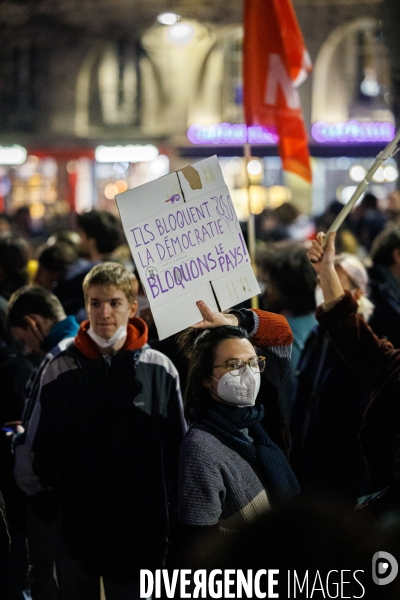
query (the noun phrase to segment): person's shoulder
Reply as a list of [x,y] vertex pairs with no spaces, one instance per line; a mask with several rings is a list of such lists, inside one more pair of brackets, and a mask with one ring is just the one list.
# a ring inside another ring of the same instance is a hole
[[72,343],[71,341],[64,349],[59,348],[59,351],[54,354],[48,353],[40,365],[42,373],[41,380],[42,386],[49,384],[65,373],[79,367],[70,351]]
[[255,315],[257,328],[253,338],[262,341],[263,345],[272,347],[279,346],[290,346],[293,340],[293,337],[291,329],[287,320],[284,316],[271,312],[258,309],[252,309]]
[[65,350],[68,350],[73,344],[75,337],[76,336],[69,336],[71,337],[66,337],[59,341],[59,343],[50,351],[54,356]]
[[64,281],[69,283],[76,278],[80,279],[84,278],[87,273],[97,264],[97,261],[90,261],[86,259],[82,258],[78,258],[68,269],[66,274],[64,278]]
[[140,358],[140,362],[155,365],[165,369],[171,376],[175,377],[178,373],[176,368],[172,362],[165,354],[146,345],[143,347]]
[[44,357],[37,368],[39,370],[49,362],[57,355],[63,351],[68,349],[68,347],[74,342],[74,337],[70,336],[71,337],[66,337],[62,339],[53,347],[51,349]]
[[367,268],[367,270],[369,281],[369,287],[378,290],[385,287],[388,283],[388,280],[390,276],[389,271],[385,268],[377,264],[373,264],[372,266]]
[[219,448],[225,445],[211,432],[201,426],[196,425],[189,428],[182,441],[182,450],[185,452],[189,452],[194,455],[201,456],[207,455],[211,457],[215,457],[215,451]]

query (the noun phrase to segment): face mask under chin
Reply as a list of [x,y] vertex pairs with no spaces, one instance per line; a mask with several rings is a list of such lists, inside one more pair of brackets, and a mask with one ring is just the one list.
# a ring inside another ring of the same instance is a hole
[[120,340],[127,336],[127,331],[125,325],[121,325],[112,337],[107,340],[102,338],[95,332],[91,326],[89,328],[87,332],[88,334],[95,342],[100,348],[105,349],[110,348],[116,344]]

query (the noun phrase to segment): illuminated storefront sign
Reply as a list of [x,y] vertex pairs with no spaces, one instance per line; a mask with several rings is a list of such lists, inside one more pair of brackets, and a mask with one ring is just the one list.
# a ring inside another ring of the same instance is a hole
[[238,145],[246,143],[268,145],[277,145],[277,135],[260,126],[255,126],[247,127],[243,124],[235,124],[223,123],[209,126],[194,124],[190,126],[187,132],[187,136],[190,142],[197,145]]
[[[312,138],[317,142],[323,144],[362,144],[388,142],[394,138],[395,130],[394,125],[389,122],[365,122],[353,120],[334,123],[328,123],[324,121],[319,121],[313,124],[311,131]],[[188,141],[196,145],[241,145],[247,143],[265,145],[276,145],[279,137],[274,133],[261,126],[255,126],[247,127],[243,124],[236,124],[222,123],[208,126],[196,124],[191,125],[187,132]]]
[[111,147],[101,146],[97,147],[95,153],[96,161],[102,163],[124,162],[131,163],[151,161],[157,158],[159,153],[157,148],[152,145],[149,144],[145,145],[138,145],[116,146]]
[[329,123],[322,121],[315,122],[311,129],[311,133],[314,140],[320,143],[359,144],[369,143],[390,142],[394,137],[395,133],[395,129],[392,123],[388,122],[361,122],[356,120],[344,121],[346,122]]
[[8,147],[0,146],[0,165],[20,165],[24,163],[27,157],[27,152],[25,148],[17,145]]

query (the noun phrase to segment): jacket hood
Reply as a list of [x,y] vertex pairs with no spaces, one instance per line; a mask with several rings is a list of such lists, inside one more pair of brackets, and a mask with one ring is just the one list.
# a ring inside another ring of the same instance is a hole
[[45,339],[43,343],[43,350],[46,352],[50,351],[53,348],[62,340],[69,337],[73,337],[78,333],[79,325],[74,316],[69,316],[64,319],[54,324],[51,328],[48,335]]
[[[137,317],[133,317],[129,322],[127,328],[127,337],[123,346],[120,351],[134,350],[142,348],[147,343],[148,337],[148,329],[145,321]],[[76,348],[89,359],[96,359],[101,357],[102,353],[97,345],[87,332],[90,326],[89,320],[85,320],[81,324],[74,341]]]

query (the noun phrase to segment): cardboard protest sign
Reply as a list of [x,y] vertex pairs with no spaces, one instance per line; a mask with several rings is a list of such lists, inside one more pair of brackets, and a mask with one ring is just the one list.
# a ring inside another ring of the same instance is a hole
[[167,337],[199,321],[201,317],[195,302],[201,299],[214,311],[227,309],[259,293],[259,287],[250,263],[250,258],[227,186],[225,185],[217,157],[214,156],[116,196],[124,230],[140,277],[150,304],[160,339]]

